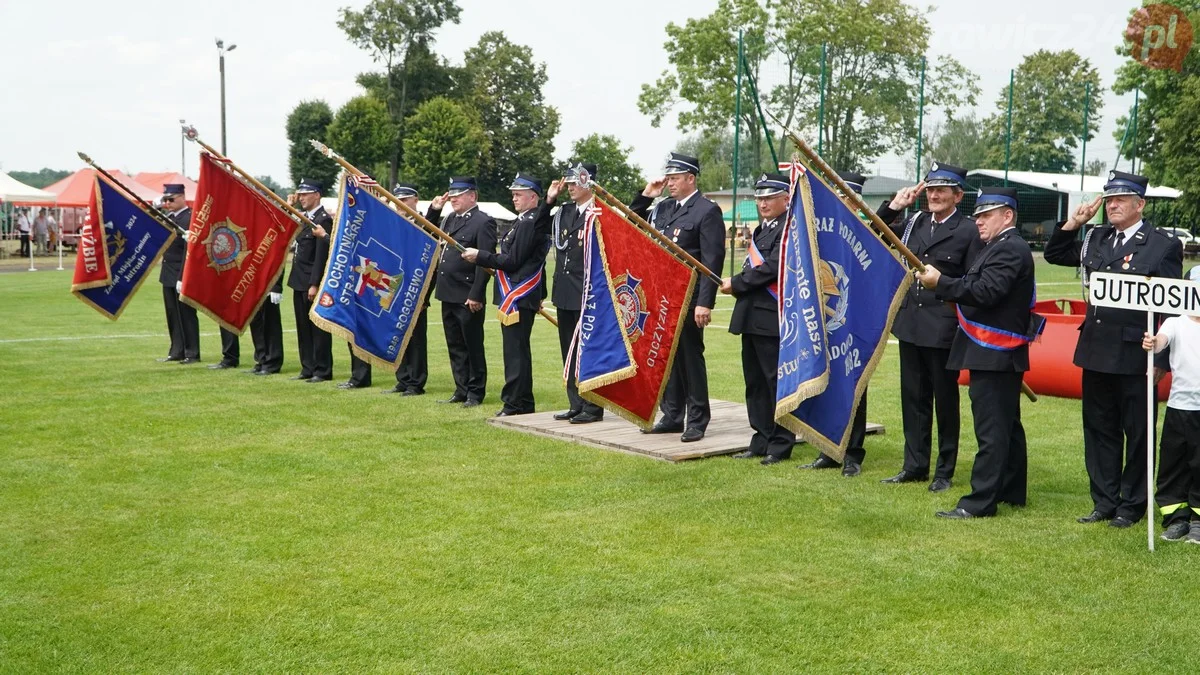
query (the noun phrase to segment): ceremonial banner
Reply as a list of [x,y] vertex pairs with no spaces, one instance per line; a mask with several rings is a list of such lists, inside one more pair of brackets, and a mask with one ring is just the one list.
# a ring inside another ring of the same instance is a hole
[[[828,363],[827,385],[819,394],[806,398],[790,414],[779,416],[779,423],[787,427],[828,455],[840,461],[843,457],[858,403],[885,347],[892,320],[912,279],[896,255],[841,197],[810,170],[799,178],[795,192],[803,208],[793,212],[797,221],[802,217],[816,233],[818,280],[812,287],[821,304]],[[781,347],[780,372],[786,364]]]
[[272,202],[219,165],[220,160],[202,152],[199,183],[188,236],[188,252],[182,275],[182,300],[211,317],[227,330],[241,334],[258,310],[276,280],[282,273],[286,255],[297,232],[297,225]]
[[319,291],[310,313],[313,322],[323,330],[347,340],[359,358],[393,371],[397,369],[406,349],[416,319],[423,308],[443,246],[440,240],[392,208],[351,177],[343,175],[338,212],[331,237],[330,254]]
[[97,172],[86,217],[79,233],[77,253],[71,291],[81,300],[112,320],[116,320],[177,235],[175,231],[154,218],[139,204]]
[[584,234],[587,245],[584,306],[573,349],[579,349],[578,386],[581,397],[647,429],[653,425],[658,405],[671,370],[682,320],[692,320],[688,311],[697,273],[602,202],[596,201],[595,214],[589,214],[589,231]]

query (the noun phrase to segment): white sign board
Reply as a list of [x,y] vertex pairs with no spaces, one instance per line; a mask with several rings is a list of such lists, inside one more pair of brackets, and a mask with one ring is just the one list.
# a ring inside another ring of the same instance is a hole
[[1099,306],[1180,315],[1200,316],[1200,282],[1110,273],[1094,273],[1089,276],[1089,303]]

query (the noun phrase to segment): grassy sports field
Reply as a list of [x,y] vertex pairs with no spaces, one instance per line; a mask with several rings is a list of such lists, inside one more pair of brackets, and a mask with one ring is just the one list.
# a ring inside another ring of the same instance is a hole
[[[975,442],[964,388],[962,448],[954,489],[935,496],[923,484],[881,485],[902,463],[896,346],[891,346],[871,384],[869,419],[887,425],[887,435],[869,438],[863,476],[797,470],[815,451],[801,445],[791,461],[770,468],[722,457],[676,465],[498,430],[483,421],[497,410],[502,374],[498,323],[488,323],[490,394],[483,407],[467,410],[435,404],[452,390],[439,316],[430,316],[430,384],[424,397],[382,396],[392,374],[377,370],[373,389],[350,391],[286,380],[298,370],[290,299],[285,300],[285,375],[267,378],[154,362],[167,351],[160,287],[152,278],[116,324],[69,295],[70,273],[44,270],[0,272],[0,672],[413,671],[664,672],[898,671],[911,672],[1191,672],[1200,547],[1160,542],[1156,554],[1147,553],[1144,526],[1121,530],[1073,522],[1089,510],[1078,401],[1046,399],[1022,408],[1029,441],[1029,507],[968,523],[936,519],[933,511],[952,507],[969,480]],[[738,339],[724,331],[733,301],[723,297],[706,338],[712,397],[743,400]],[[540,321],[533,334],[538,415],[565,408],[556,332]],[[1038,253],[1039,298],[1080,296],[1072,270],[1044,265]],[[204,362],[220,359],[216,325],[201,318]],[[335,382],[349,375],[346,347],[336,344]],[[249,334],[242,340],[243,370],[251,365]]]

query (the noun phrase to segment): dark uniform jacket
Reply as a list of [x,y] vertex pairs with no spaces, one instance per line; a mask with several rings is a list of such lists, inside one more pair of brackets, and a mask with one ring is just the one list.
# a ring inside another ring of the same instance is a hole
[[[1171,278],[1180,278],[1182,273],[1182,243],[1143,222],[1136,234],[1119,249],[1114,250],[1116,231],[1111,225],[1097,226],[1090,231],[1086,252],[1082,252],[1083,242],[1077,239],[1078,231],[1064,231],[1060,222],[1046,244],[1044,256],[1049,263],[1067,266],[1078,266],[1082,263],[1086,273],[1100,272]],[[1084,369],[1111,374],[1145,374],[1147,356],[1140,346],[1146,327],[1145,312],[1104,307],[1089,306],[1081,331],[1074,356],[1074,364]],[[1129,267],[1125,270],[1126,256]]]
[[293,264],[286,285],[293,290],[305,291],[312,286],[320,286],[329,252],[329,242],[332,235],[332,219],[322,206],[318,206],[309,219],[326,230],[326,236],[318,239],[308,227],[303,228],[295,240],[296,249],[293,258]]
[[555,266],[552,294],[552,301],[556,308],[565,310],[578,311],[582,310],[582,301],[585,261],[583,234],[586,214],[573,202],[561,207],[554,217],[551,229],[553,243],[556,251]]
[[759,266],[752,266],[748,256],[744,261],[741,273],[731,278],[732,292],[736,300],[728,331],[736,335],[745,334],[772,336],[779,336],[777,300],[768,289],[777,279],[778,261],[785,235],[784,216],[772,220],[762,222],[753,234],[753,240],[764,260]]
[[[931,212],[917,213],[906,246],[925,264],[932,264],[945,276],[960,277],[965,275],[974,257],[983,246],[973,219],[957,210],[945,223],[938,224],[934,233],[930,236]],[[907,292],[893,322],[892,333],[897,339],[917,346],[946,349],[952,345],[957,328],[957,321],[954,308],[936,297],[935,293],[914,282]],[[892,224],[899,213],[884,205],[877,212],[898,237],[903,237],[908,221],[898,225]]]
[[[514,287],[537,274],[544,266],[549,244],[552,205],[543,201],[538,207],[527,210],[517,217],[498,239],[498,253],[480,249],[477,260],[478,265],[506,273]],[[545,278],[537,287],[518,302],[518,308],[536,310],[540,309],[542,300],[547,296]],[[497,273],[493,300],[496,305],[501,303],[500,281]]]
[[[981,250],[964,276],[957,278],[942,275],[935,290],[938,298],[957,304],[966,320],[1000,331],[1030,337],[1036,336],[1035,327],[1041,323],[1031,312],[1035,291],[1034,262],[1029,246],[1014,227],[998,235]],[[975,370],[1009,372],[1024,372],[1029,369],[1028,344],[1009,350],[998,350],[979,344],[960,327],[955,335],[947,367],[956,370]]]
[[[486,303],[486,288],[489,275],[475,264],[466,262],[456,248],[448,247],[443,252],[439,265],[435,293],[436,300],[462,304],[469,300]],[[441,229],[466,248],[475,248],[482,252],[494,252],[497,239],[497,230],[495,221],[476,206],[463,215],[452,213],[443,220]]]
[[[630,209],[646,220],[713,272],[719,274],[724,262],[725,250],[725,230],[722,212],[716,204],[701,194],[694,192],[678,210],[676,200],[672,198],[664,199],[650,212],[650,206],[653,200],[639,193],[630,205]],[[710,279],[701,275],[691,303],[691,307],[700,306],[710,308],[714,307],[717,285]]]
[[182,228],[183,232],[176,232],[177,236],[163,254],[161,261],[159,282],[165,286],[175,287],[175,283],[182,280],[182,270],[186,259],[187,247],[187,241],[184,235],[189,229],[192,210],[189,207],[170,215],[171,219],[178,227]]

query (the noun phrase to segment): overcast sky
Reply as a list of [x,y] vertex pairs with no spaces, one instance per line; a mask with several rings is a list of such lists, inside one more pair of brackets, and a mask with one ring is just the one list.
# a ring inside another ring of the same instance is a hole
[[[375,68],[367,54],[350,45],[336,25],[338,7],[347,2],[360,8],[366,0],[208,0],[196,3],[0,0],[0,84],[4,89],[4,104],[0,106],[0,168],[5,170],[72,169],[81,166],[75,152],[82,149],[103,165],[132,172],[180,170],[179,118],[195,124],[205,141],[220,147],[218,55],[213,40],[216,35],[238,47],[226,57],[228,154],[247,170],[288,183],[285,118],[298,101],[322,97],[335,108],[360,91],[353,81],[357,73]],[[593,132],[614,134],[633,147],[633,158],[647,173],[658,170],[667,151],[680,137],[673,114],[656,130],[635,106],[641,84],[653,81],[668,64],[663,47],[666,23],[711,14],[717,0],[665,3],[625,0],[586,3],[529,1],[520,4],[493,0],[459,0],[463,21],[438,31],[436,49],[454,62],[487,30],[501,30],[514,42],[532,47],[536,59],[547,64],[546,100],[560,111],[562,122],[555,156],[564,160],[572,141]],[[1113,52],[1133,3],[1116,0],[1011,0],[1001,3],[958,0],[933,9],[930,57],[949,52],[980,76],[982,114],[988,114],[1022,56],[1040,48],[1077,50],[1099,69],[1106,91],[1122,58]],[[1106,95],[1103,132],[1089,147],[1089,156],[1112,161],[1117,151],[1110,132],[1133,98]],[[873,173],[904,175],[904,158],[891,154],[872,165]],[[186,173],[196,175],[196,157],[189,147]]]

